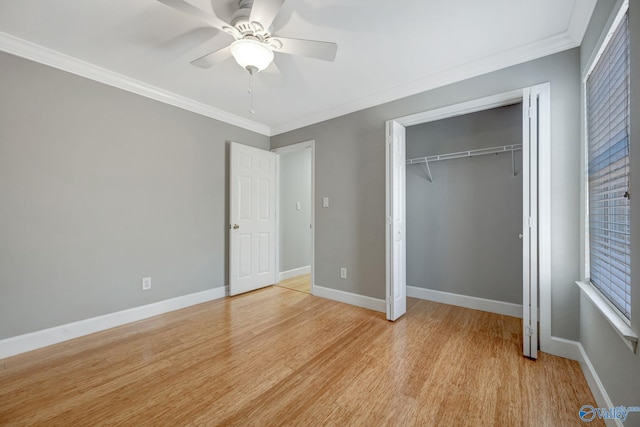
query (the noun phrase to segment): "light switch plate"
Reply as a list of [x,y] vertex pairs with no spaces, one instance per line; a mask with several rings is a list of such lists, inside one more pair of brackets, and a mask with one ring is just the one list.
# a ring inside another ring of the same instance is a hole
[[322,205],[324,209],[325,208],[329,207],[329,198],[325,196],[326,197],[323,197]]
[[301,210],[301,202],[296,202],[296,210]]

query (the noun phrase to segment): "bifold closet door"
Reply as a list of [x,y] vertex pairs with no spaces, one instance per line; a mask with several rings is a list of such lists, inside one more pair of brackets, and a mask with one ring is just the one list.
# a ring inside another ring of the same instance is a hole
[[395,121],[388,121],[386,125],[386,148],[387,186],[386,190],[387,226],[386,246],[387,250],[387,273],[386,284],[387,299],[386,309],[387,319],[394,321],[406,313],[406,237],[405,233],[406,215],[406,157],[405,153],[406,137],[406,128]]
[[524,356],[535,359],[537,358],[538,344],[538,267],[537,263],[538,257],[538,229],[537,225],[538,199],[538,174],[539,107],[539,92],[530,88],[524,90],[523,97],[523,197],[523,230],[522,234],[523,246],[523,352]]

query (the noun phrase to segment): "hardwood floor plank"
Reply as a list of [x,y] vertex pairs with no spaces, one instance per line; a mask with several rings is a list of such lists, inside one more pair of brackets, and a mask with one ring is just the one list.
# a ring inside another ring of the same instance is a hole
[[[2,360],[0,366],[0,425],[67,425],[82,426],[111,425],[240,425],[244,426],[309,425],[558,426],[582,425],[577,413],[580,405],[595,404],[578,363],[541,353],[537,362],[521,356],[521,319],[409,298],[407,315],[393,323],[386,321],[383,314],[275,286],[239,296],[217,300]],[[600,419],[589,424],[602,427]]]
[[284,280],[280,281],[277,286],[306,293],[311,293],[311,274],[306,274],[304,275],[297,276]]

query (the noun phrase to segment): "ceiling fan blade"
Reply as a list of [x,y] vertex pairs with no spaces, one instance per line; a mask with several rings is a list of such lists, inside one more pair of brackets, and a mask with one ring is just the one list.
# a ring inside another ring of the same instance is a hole
[[225,61],[232,56],[228,46],[213,52],[207,54],[191,62],[191,64],[200,68],[207,69],[212,67],[215,65]]
[[190,4],[183,0],[157,0],[160,2],[179,11],[219,29],[224,31],[224,27],[231,27],[231,26],[217,17],[214,12],[206,12]]
[[254,0],[250,16],[250,21],[260,23],[265,30],[268,30],[285,0]]
[[337,44],[328,42],[278,37],[272,37],[272,40],[276,40],[282,43],[282,46],[278,48],[274,48],[275,51],[283,53],[306,56],[331,62],[334,61],[337,51]]

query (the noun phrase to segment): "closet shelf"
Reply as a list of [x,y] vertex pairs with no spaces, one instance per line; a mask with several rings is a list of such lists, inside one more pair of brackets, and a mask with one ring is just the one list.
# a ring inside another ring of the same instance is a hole
[[522,144],[512,144],[514,145],[509,145],[487,148],[450,153],[416,158],[409,159],[405,160],[407,165],[412,165],[416,164],[422,166],[429,182],[433,182],[432,175],[430,170],[429,163],[437,161],[447,160],[493,154],[497,154],[505,152],[510,152],[512,156],[512,172],[515,177],[516,174],[514,152],[522,149]]

